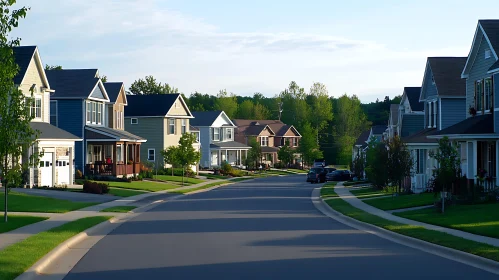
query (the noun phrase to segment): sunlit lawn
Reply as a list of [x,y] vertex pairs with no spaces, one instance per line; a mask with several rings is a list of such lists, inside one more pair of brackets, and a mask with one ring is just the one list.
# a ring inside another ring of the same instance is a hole
[[[154,178],[158,180],[174,182],[179,183],[183,182],[182,181],[182,177],[180,176],[162,175],[155,175]],[[196,184],[204,182],[206,180],[203,180],[195,178],[184,177],[184,182],[188,184]]]
[[374,197],[392,194],[385,191],[386,190],[381,190],[374,188],[363,188],[361,189],[350,190],[351,193],[361,199],[366,198]]
[[[46,197],[30,195],[15,192],[11,191],[8,195],[8,210],[15,212],[36,212],[59,213],[63,213],[79,209],[93,205],[98,203],[77,202],[73,202],[68,200],[64,200]],[[2,192],[0,195],[0,211],[4,211],[4,195]]]
[[328,183],[327,183],[321,188],[320,193],[321,197],[324,198],[334,197],[338,197],[338,196],[334,190],[334,188],[337,183],[338,182],[330,182]]
[[109,188],[109,194],[110,194],[121,197],[127,197],[148,193],[148,191],[130,190],[131,189],[116,188],[112,187],[114,188]]
[[172,189],[178,188],[181,186],[177,185],[158,182],[142,181],[123,182],[105,181],[100,181],[98,182],[109,184],[110,187],[129,189],[149,191],[153,192]]
[[38,222],[48,219],[48,217],[23,216],[14,216],[8,215],[8,222],[6,223],[5,224],[4,219],[3,215],[0,219],[0,233],[8,232],[21,227]]
[[365,203],[382,210],[391,210],[407,208],[429,205],[433,204],[435,200],[434,193],[423,193],[421,194],[403,195],[367,200],[364,201]]

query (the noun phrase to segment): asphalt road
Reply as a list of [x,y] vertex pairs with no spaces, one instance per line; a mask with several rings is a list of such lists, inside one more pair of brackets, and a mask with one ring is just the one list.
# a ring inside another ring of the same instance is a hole
[[406,279],[499,279],[496,275],[450,260],[401,245],[349,227],[327,217],[314,208],[310,198],[312,188],[319,186],[304,183],[305,176],[277,177],[245,182],[204,193],[187,196],[181,199],[165,203],[122,225],[95,245],[67,276],[67,279],[276,279]]

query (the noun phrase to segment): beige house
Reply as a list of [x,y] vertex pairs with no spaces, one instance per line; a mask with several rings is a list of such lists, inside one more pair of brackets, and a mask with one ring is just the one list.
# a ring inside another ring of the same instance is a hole
[[[127,95],[128,105],[125,109],[124,115],[125,123],[125,129],[134,134],[147,139],[147,142],[141,145],[141,158],[142,162],[149,162],[154,164],[154,166],[169,166],[164,164],[164,159],[160,152],[171,146],[177,146],[181,137],[185,133],[194,133],[199,134],[199,131],[191,131],[190,121],[193,117],[183,98],[180,94],[158,94],[156,95]],[[195,144],[195,148],[199,150],[199,144]],[[200,139],[198,134],[197,139]]]

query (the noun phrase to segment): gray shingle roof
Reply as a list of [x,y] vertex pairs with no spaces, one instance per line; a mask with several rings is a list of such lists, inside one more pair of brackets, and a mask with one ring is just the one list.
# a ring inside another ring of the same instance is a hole
[[439,96],[466,96],[466,80],[461,78],[461,74],[465,66],[468,57],[429,57],[428,60],[432,71]]
[[55,90],[55,93],[51,95],[51,99],[66,98],[87,99],[92,92],[99,80],[96,76],[98,71],[97,69],[66,69],[62,70],[47,70],[45,71],[50,84],[51,88]]
[[436,132],[437,132],[436,128],[428,128],[420,131],[407,137],[402,137],[402,141],[406,143],[413,143],[411,144],[420,143],[437,143],[437,139],[430,139],[426,137],[432,135]]
[[123,82],[105,82],[107,83],[103,83],[111,103],[117,102],[116,101],[120,93],[121,89],[123,85]]
[[[248,128],[253,126],[257,123],[260,125],[268,125],[270,128],[275,134],[275,136],[284,136],[287,131],[293,126],[291,125],[287,125],[282,122],[283,121],[275,120],[252,120],[234,119],[233,122],[238,128],[241,132],[243,132]],[[292,127],[295,129],[297,128]]]
[[175,94],[165,94],[143,95],[127,95],[128,104],[125,108],[125,112],[124,113],[125,117],[164,116],[166,116],[168,112],[175,102],[179,96],[178,92]]
[[107,127],[95,126],[87,126],[86,128],[92,129],[94,131],[101,132],[106,134],[111,135],[117,140],[122,140],[141,141],[146,140],[145,138],[138,136],[123,130],[118,130]]
[[254,125],[247,127],[244,131],[245,135],[250,136],[255,136],[260,134],[267,126],[268,125]]
[[368,138],[370,134],[370,130],[365,130],[367,131],[362,132],[360,136],[357,139],[355,143],[355,146],[362,146],[367,145]]
[[244,144],[234,141],[229,141],[227,142],[219,142],[211,144],[210,145],[211,148],[219,149],[222,148],[237,148],[244,149],[248,149],[252,148]]
[[36,46],[18,46],[20,47],[15,47],[13,48],[14,58],[16,63],[19,67],[19,70],[17,74],[14,79],[14,83],[18,85],[21,84],[22,80],[24,77],[28,68],[30,62],[35,52],[36,48]]
[[491,44],[493,49],[495,50],[496,54],[499,52],[499,20],[495,19],[493,20],[479,20],[479,24],[481,25],[485,32]]
[[386,131],[387,127],[386,125],[376,125],[372,127],[373,135],[380,135],[384,133]]
[[190,124],[189,131],[198,131],[199,132],[200,131],[199,128],[191,125]]
[[266,146],[262,146],[264,147],[261,147],[262,151],[262,153],[277,153],[279,150],[279,148]]
[[40,134],[38,139],[53,139],[76,140],[80,140],[82,139],[68,132],[50,124],[45,122],[30,122],[30,124],[31,128],[40,131]]
[[397,125],[399,120],[399,109],[400,105],[398,104],[391,104],[390,109],[390,116],[392,120],[392,125]]
[[215,111],[201,111],[191,112],[195,119],[191,119],[190,123],[194,126],[198,127],[205,126],[207,127],[212,126],[215,121],[220,115],[223,112],[219,110]]
[[423,102],[419,102],[419,99],[421,91],[421,87],[406,87],[405,86],[404,91],[409,101],[412,111],[423,111],[424,109],[424,104]]
[[484,115],[479,115],[465,119],[465,120],[444,129],[440,131],[435,133],[434,135],[440,135],[473,134],[494,134],[494,122],[492,114],[486,114]]

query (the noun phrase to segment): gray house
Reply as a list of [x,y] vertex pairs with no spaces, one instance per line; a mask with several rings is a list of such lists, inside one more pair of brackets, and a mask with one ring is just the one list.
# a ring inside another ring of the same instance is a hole
[[424,104],[418,100],[421,92],[421,87],[405,87],[403,93],[401,101],[399,108],[399,120],[397,134],[401,137],[405,137],[413,134],[421,130],[424,124]]

